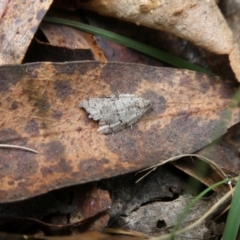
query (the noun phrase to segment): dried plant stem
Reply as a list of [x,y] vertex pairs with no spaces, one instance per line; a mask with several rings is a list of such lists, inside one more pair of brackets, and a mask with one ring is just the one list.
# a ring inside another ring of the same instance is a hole
[[15,145],[4,144],[0,144],[0,148],[11,148],[16,149],[29,151],[35,153],[39,153],[37,151],[26,147]]

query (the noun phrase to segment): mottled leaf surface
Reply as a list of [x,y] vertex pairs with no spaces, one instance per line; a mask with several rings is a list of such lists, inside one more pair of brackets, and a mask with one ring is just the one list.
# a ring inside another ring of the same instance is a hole
[[39,25],[47,11],[51,5],[53,1],[51,0],[40,1],[30,0],[26,1],[18,0],[13,1],[0,2],[0,8],[4,6],[5,8],[4,10],[0,9],[0,18],[1,22],[0,35],[0,64],[10,64],[21,63],[32,39],[37,30]]
[[[100,63],[92,61],[88,62],[50,63],[40,63],[21,65],[4,66],[0,67],[0,143],[20,145],[38,150],[38,154],[12,149],[0,149],[0,201],[5,202],[23,199],[44,193],[50,190],[118,175],[150,166],[175,155],[195,152],[226,132],[227,128],[239,121],[239,108],[227,109],[235,90],[234,85],[217,78],[185,70],[152,67],[134,64],[108,63]],[[153,105],[135,125],[113,135],[102,135],[97,133],[98,123],[88,118],[84,109],[79,108],[79,103],[86,98],[97,98],[119,93],[130,93],[151,101]]]

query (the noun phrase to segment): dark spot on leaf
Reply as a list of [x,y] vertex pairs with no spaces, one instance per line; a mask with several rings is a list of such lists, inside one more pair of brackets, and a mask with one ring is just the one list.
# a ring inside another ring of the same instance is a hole
[[[48,91],[46,91],[42,92],[41,90],[36,83],[37,82],[33,79],[29,79],[25,84],[22,91],[24,92],[22,93],[28,97],[28,104],[33,104],[34,108],[34,112],[42,117],[42,116],[47,114],[50,107],[50,105],[48,99]],[[30,70],[29,68],[28,70]]]
[[0,130],[0,143],[6,143],[13,140],[17,140],[21,138],[21,135],[19,134],[14,130],[10,128],[8,128]]
[[89,160],[81,162],[82,163],[79,163],[78,167],[80,167],[78,168],[82,170],[80,171],[91,172],[93,171],[96,170],[97,164],[96,165],[97,161],[95,160],[93,160],[89,159]]
[[50,105],[47,99],[41,98],[43,99],[37,99],[39,100],[35,101],[34,106],[38,108],[39,110],[39,114],[43,114],[47,112],[48,112],[49,108],[50,110]]
[[79,132],[82,131],[82,127],[79,127],[75,130]]
[[14,185],[14,181],[8,181],[8,184],[11,185],[9,186]]
[[79,171],[75,172],[71,172],[71,178],[75,179],[79,178],[79,177],[81,174],[81,172]]
[[98,69],[99,67],[99,62],[93,61],[94,62],[89,62],[89,64],[82,64],[76,65],[76,69],[79,71],[80,75],[80,79],[81,79],[81,75],[85,75],[90,69],[90,71],[94,69]]
[[[161,72],[158,68],[154,67],[139,65],[135,64],[131,66],[132,65],[127,65],[123,64],[121,65],[112,63],[111,65],[107,65],[103,67],[100,77],[102,79],[110,86],[113,93],[121,92],[124,93],[128,93],[135,92],[138,87],[142,82],[143,80],[147,80],[149,82],[160,82],[161,80]],[[131,67],[134,74],[129,74],[129,67]],[[128,82],[129,84],[127,85],[124,83]]]
[[62,111],[57,110],[53,110],[52,113],[52,117],[57,120],[60,120],[63,114],[62,115]]
[[0,92],[2,92],[6,91],[11,87],[9,86],[14,85],[19,81],[20,81],[22,77],[23,77],[25,73],[23,68],[19,65],[20,66],[11,66],[11,71],[9,71],[9,67],[4,67],[4,66],[0,68]]
[[56,96],[60,99],[63,100],[70,94],[72,93],[72,89],[71,85],[69,81],[56,80],[54,84],[54,88]]
[[10,110],[16,110],[18,107],[18,103],[15,101],[13,101],[11,105]]
[[196,72],[195,76],[197,76],[195,77],[200,76],[199,82],[198,82],[200,87],[201,93],[205,94],[206,92],[207,94],[207,90],[208,92],[210,88],[215,88],[215,84],[214,84],[212,80],[211,82],[211,77],[206,75],[198,74]]
[[72,168],[70,164],[69,165],[67,161],[66,160],[66,159],[62,158],[58,161],[59,162],[51,166],[51,170],[52,168],[54,172],[71,172],[72,170]]
[[50,162],[55,162],[60,160],[58,159],[64,158],[65,152],[65,146],[59,141],[54,141],[47,144],[43,147],[44,154],[46,158]]
[[51,165],[47,167],[42,167],[40,170],[43,176],[43,177],[47,177],[47,176],[52,174],[55,173],[59,173],[63,172],[67,173],[72,171],[72,167],[71,166],[66,160],[67,159],[61,158],[60,158],[56,164]]
[[88,159],[83,161],[78,164],[78,168],[79,168],[81,172],[86,172],[87,176],[88,175],[92,173],[94,174],[99,173],[100,176],[101,174],[102,173],[98,172],[101,168],[101,164],[95,159]]
[[[40,125],[40,129],[47,129],[47,124],[44,122],[43,121]],[[46,137],[50,134],[45,134],[44,137]]]
[[120,159],[124,159],[124,161],[128,162],[134,162],[138,159],[140,159],[141,152],[140,149],[141,141],[145,138],[139,137],[140,131],[138,131],[137,127],[133,126],[133,129],[129,128],[123,130],[114,135],[106,137],[106,144],[112,152],[113,152],[119,155]]
[[39,129],[38,124],[34,119],[32,119],[26,123],[25,129],[27,133],[35,135],[39,133]]
[[109,164],[111,162],[109,160],[105,158],[101,158],[99,161],[100,164]]
[[41,167],[40,171],[41,171],[43,178],[47,177],[48,175],[53,174],[53,169],[52,169],[48,167],[44,167],[46,166],[42,167]]
[[180,86],[191,86],[192,81],[192,77],[188,75],[183,73],[179,78],[181,78],[179,80]]
[[[37,172],[38,166],[36,159],[37,154],[32,153],[24,150],[7,148],[2,148],[0,149],[0,153],[1,159],[0,157],[1,174],[1,178],[4,174],[6,176],[10,176],[16,181],[22,181],[22,179],[34,174]],[[21,144],[23,146],[27,146],[22,144]],[[22,183],[25,184],[26,182]]]
[[[166,111],[167,107],[166,101],[164,97],[160,95],[156,94],[156,92],[155,92],[150,91],[146,93],[142,96],[144,99],[151,100],[151,110],[152,110],[157,113],[160,114],[164,113]],[[150,108],[148,112],[147,110],[147,114],[151,114]]]

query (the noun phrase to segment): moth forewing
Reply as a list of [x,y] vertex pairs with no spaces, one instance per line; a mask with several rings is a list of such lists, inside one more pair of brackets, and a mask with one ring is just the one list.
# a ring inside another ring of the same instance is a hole
[[79,106],[83,108],[89,113],[89,118],[93,118],[95,120],[99,120],[99,125],[98,132],[102,134],[109,134],[117,132],[122,130],[127,127],[131,126],[139,120],[142,116],[151,106],[151,102],[140,97],[138,97],[132,94],[121,94],[117,96],[112,96],[109,98],[91,98],[87,100],[83,100]]

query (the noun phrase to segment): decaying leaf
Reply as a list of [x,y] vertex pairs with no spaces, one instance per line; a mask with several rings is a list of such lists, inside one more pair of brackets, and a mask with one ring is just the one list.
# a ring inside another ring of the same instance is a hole
[[[0,67],[0,111],[1,115],[0,124],[0,143],[18,145],[35,149],[39,154],[11,149],[0,149],[0,202],[8,202],[28,198],[54,189],[118,175],[150,166],[176,155],[194,152],[202,148],[226,132],[227,128],[239,121],[240,116],[238,107],[230,109],[228,107],[235,90],[234,84],[217,78],[185,70],[151,67],[137,64],[101,63],[90,61],[88,62],[51,63],[42,63],[6,66]],[[98,123],[88,118],[85,111],[79,108],[80,101],[92,97],[98,98],[119,93],[129,93],[150,100],[152,104],[152,111],[147,112],[133,127],[112,135],[102,135],[97,133]]]
[[1,19],[0,36],[1,39],[0,44],[0,65],[6,64],[10,64],[21,63],[29,46],[30,42],[34,35],[37,30],[38,26],[45,14],[48,9],[52,3],[52,0],[40,1],[33,1],[7,1],[5,4],[4,14],[1,15],[1,9],[0,12],[0,21]]
[[[79,30],[62,25],[51,24],[43,22],[42,22],[40,26],[41,31],[43,32],[48,41],[51,45],[56,46],[67,47],[63,49],[66,51],[68,49],[76,50],[80,49],[82,51],[90,50],[94,57],[94,60],[101,61],[106,61],[107,59],[99,48],[92,36],[92,35],[85,32],[79,31]],[[71,14],[70,19],[71,17],[76,21],[81,22],[82,20],[79,16],[79,14],[77,14],[77,20],[75,15]],[[55,16],[54,12],[51,12],[51,15]],[[78,56],[75,52],[72,56]],[[59,41],[59,36],[61,36],[61,41]],[[87,58],[83,59],[77,58],[80,60],[84,60]],[[89,60],[93,60],[91,59],[86,59]]]

